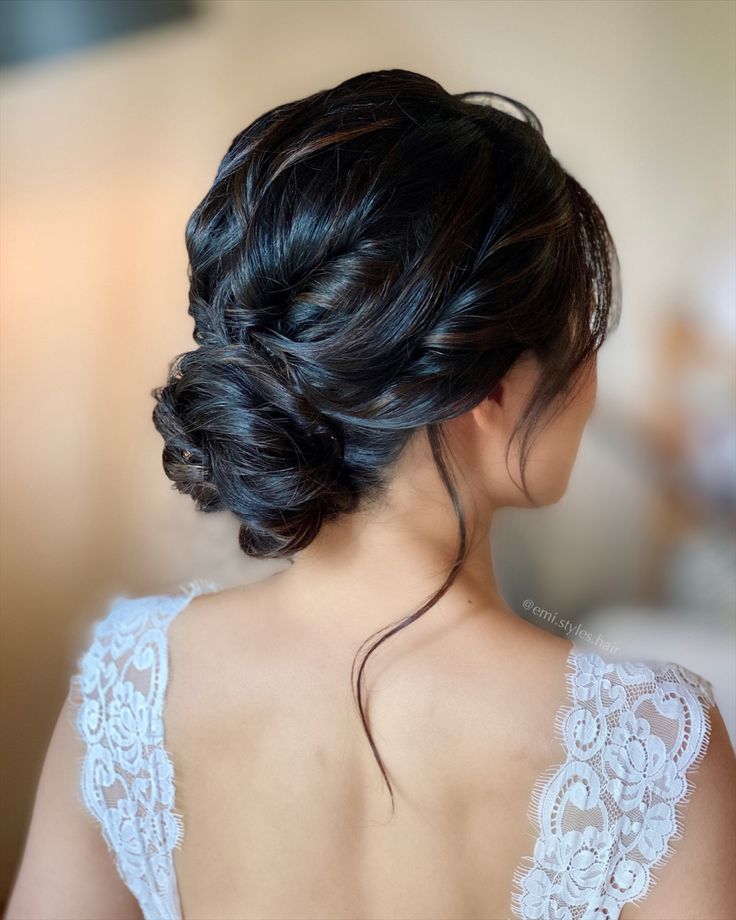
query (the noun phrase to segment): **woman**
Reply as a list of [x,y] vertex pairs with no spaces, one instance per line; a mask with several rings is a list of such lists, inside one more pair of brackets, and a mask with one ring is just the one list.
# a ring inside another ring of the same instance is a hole
[[722,918],[730,916],[735,784],[733,752],[707,680],[671,662],[611,662],[520,619],[503,601],[495,581],[488,534],[496,508],[546,506],[562,497],[596,393],[596,353],[618,317],[620,289],[616,251],[603,216],[591,197],[551,154],[534,113],[498,94],[450,94],[428,77],[400,69],[364,74],[263,114],[235,138],[186,229],[195,349],[174,359],[166,385],[153,391],[166,475],[206,513],[228,508],[241,520],[240,547],[249,557],[288,559],[287,569],[259,582],[225,590],[195,581],[168,595],[114,599],[80,662],[49,748],[25,851],[7,918],[343,918],[351,920],[487,920],[491,918]]

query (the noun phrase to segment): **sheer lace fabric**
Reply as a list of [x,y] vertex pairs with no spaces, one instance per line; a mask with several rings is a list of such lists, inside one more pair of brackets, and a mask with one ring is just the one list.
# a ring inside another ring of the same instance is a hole
[[113,598],[107,615],[94,623],[92,640],[69,683],[69,715],[85,747],[80,780],[81,800],[100,825],[101,832],[114,859],[119,874],[140,905],[145,920],[180,920],[181,910],[172,856],[173,849],[180,845],[183,829],[182,817],[174,811],[175,798],[173,764],[164,744],[163,706],[168,677],[167,626],[198,592],[216,589],[217,585],[191,581],[176,594],[129,599],[123,596]]
[[[617,920],[624,903],[642,898],[652,884],[652,870],[671,853],[669,841],[682,835],[682,820],[676,809],[691,790],[689,775],[705,753],[710,731],[708,708],[714,703],[711,683],[683,667],[663,662],[606,662],[596,654],[572,648],[567,663],[568,699],[558,712],[554,729],[561,743],[564,762],[536,781],[528,814],[538,835],[533,853],[515,871],[510,911],[520,920]],[[114,598],[106,615],[92,624],[92,639],[70,681],[69,715],[84,746],[79,788],[80,800],[99,825],[121,878],[139,902],[145,920],[183,920],[172,854],[184,834],[184,817],[175,811],[175,769],[165,746],[163,710],[169,669],[167,635],[169,624],[197,593],[219,590],[218,584],[192,580],[172,595]]]
[[558,712],[554,729],[564,748],[565,761],[535,783],[529,816],[538,834],[533,854],[515,872],[512,913],[522,920],[616,920],[626,903],[643,899],[653,883],[652,868],[663,863],[672,851],[670,841],[682,837],[683,823],[678,807],[692,792],[692,772],[706,753],[710,732],[709,708],[715,703],[710,682],[676,663],[653,661],[606,661],[597,654],[573,648],[567,660],[568,701]]

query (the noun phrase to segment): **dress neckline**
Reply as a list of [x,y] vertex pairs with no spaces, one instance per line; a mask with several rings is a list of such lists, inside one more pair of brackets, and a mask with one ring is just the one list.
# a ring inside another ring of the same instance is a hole
[[[554,717],[553,734],[559,745],[559,754],[552,765],[534,781],[526,813],[534,832],[533,854],[522,856],[512,875],[510,896],[510,915],[521,920],[540,916],[552,902],[566,905],[569,892],[554,887],[567,879],[564,867],[578,849],[594,861],[588,869],[567,880],[577,892],[575,903],[588,894],[615,920],[626,902],[640,900],[652,885],[651,867],[660,865],[672,851],[667,842],[672,833],[661,833],[662,813],[678,833],[682,827],[681,801],[690,788],[684,774],[704,757],[710,730],[707,706],[713,704],[712,686],[698,675],[673,662],[624,659],[604,655],[570,641],[564,664],[564,695]],[[617,835],[625,832],[626,811],[636,804],[622,804],[623,815],[613,820],[622,790],[603,782],[603,768],[597,758],[616,757],[623,763],[628,756],[629,733],[653,738],[665,757],[665,747],[645,717],[639,718],[635,705],[626,699],[629,686],[637,698],[648,699],[684,733],[690,724],[689,737],[684,736],[682,758],[665,777],[643,775],[638,785],[630,780],[637,761],[621,775],[629,797],[633,789],[642,801],[658,796],[657,815],[643,818],[643,844],[635,840],[613,853],[619,843]],[[166,745],[165,707],[170,666],[168,626],[198,595],[215,593],[224,587],[216,582],[197,579],[178,585],[163,621],[164,667],[161,712],[160,751],[170,768],[171,812],[178,829],[169,859],[176,920],[184,920],[173,850],[180,847],[184,831],[184,815],[176,812],[176,779],[173,759]],[[588,824],[583,831],[566,829],[563,812],[570,805],[589,812],[592,807],[601,809],[601,824]],[[612,873],[621,889],[615,897],[602,894],[603,877]],[[642,853],[633,861],[627,848],[637,845]],[[662,838],[658,847],[650,845],[659,833]],[[667,781],[675,782],[673,789],[665,788]],[[616,749],[606,752],[606,744]]]

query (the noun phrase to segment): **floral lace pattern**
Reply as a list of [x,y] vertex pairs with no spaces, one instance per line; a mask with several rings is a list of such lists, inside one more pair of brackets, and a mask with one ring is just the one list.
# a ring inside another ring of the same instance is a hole
[[171,850],[180,845],[183,829],[182,817],[174,812],[175,795],[173,765],[164,745],[163,703],[168,678],[167,625],[197,594],[218,588],[214,583],[191,581],[174,594],[138,598],[114,597],[106,616],[93,623],[91,644],[79,659],[77,672],[70,679],[68,715],[85,747],[80,783],[81,801],[98,822],[120,876],[139,903],[145,920],[180,920],[181,909]]
[[688,798],[693,788],[687,777],[705,756],[710,735],[709,708],[714,705],[713,685],[685,667],[670,662],[610,661],[572,647],[567,664],[568,702],[558,711],[554,729],[564,748],[566,762],[535,783],[529,816],[538,834],[533,854],[515,871],[511,913],[523,920],[617,920],[625,903],[643,899],[654,881],[651,869],[661,864],[673,853],[669,841],[682,837],[682,817],[677,810],[678,803]]

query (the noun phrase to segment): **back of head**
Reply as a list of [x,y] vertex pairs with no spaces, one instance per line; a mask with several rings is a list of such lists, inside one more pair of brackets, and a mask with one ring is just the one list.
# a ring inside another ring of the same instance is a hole
[[[523,457],[536,422],[568,393],[576,374],[601,344],[618,308],[617,255],[604,218],[592,198],[551,154],[537,117],[522,104],[493,93],[448,94],[435,80],[406,70],[367,72],[261,115],[233,139],[210,188],[189,219],[185,234],[190,263],[190,305],[197,348],[172,360],[166,385],[155,390],[154,422],[164,439],[163,468],[178,490],[191,496],[201,511],[231,510],[241,522],[240,546],[247,555],[260,558],[291,557],[314,539],[324,521],[379,501],[407,442],[423,428],[428,432],[438,466],[443,467],[442,424],[484,400],[522,353],[534,353],[543,371],[519,425]],[[488,103],[496,99],[522,117]]]

